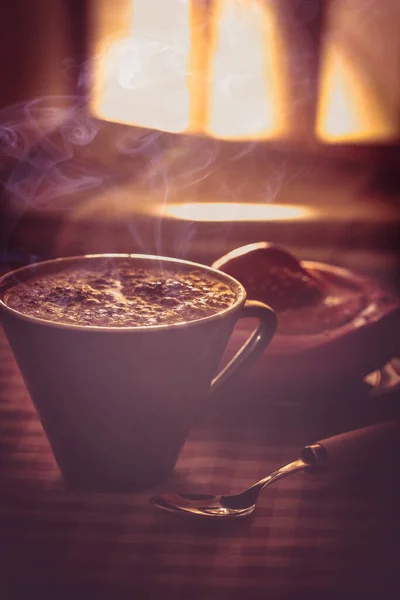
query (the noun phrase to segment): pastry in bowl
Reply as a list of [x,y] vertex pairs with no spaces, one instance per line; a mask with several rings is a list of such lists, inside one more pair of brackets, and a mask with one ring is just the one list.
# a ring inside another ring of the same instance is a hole
[[[395,294],[383,284],[369,277],[329,264],[298,260],[283,248],[266,242],[260,242],[234,250],[216,261],[213,266],[238,279],[245,287],[249,298],[269,304],[276,312],[278,319],[277,333],[263,356],[253,368],[251,375],[257,380],[265,380],[268,384],[292,388],[325,386],[337,379],[361,379],[370,372],[381,367],[398,352],[400,343],[400,314],[399,301]],[[234,353],[248,333],[253,324],[244,322],[242,328],[237,330],[231,340],[230,353]]]

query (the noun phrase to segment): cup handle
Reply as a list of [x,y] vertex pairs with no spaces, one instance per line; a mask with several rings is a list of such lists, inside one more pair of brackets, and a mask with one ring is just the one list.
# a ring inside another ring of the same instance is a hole
[[247,300],[244,304],[240,318],[256,318],[260,321],[258,326],[252,334],[232,359],[216,376],[212,381],[210,388],[210,394],[214,395],[217,392],[235,375],[252,364],[262,353],[271,340],[276,330],[277,323],[277,319],[274,311],[268,306],[259,301]]

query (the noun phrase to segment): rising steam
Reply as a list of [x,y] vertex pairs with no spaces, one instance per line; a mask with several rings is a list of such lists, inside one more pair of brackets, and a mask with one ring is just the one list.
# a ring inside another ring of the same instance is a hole
[[[244,198],[265,202],[273,201],[286,176],[285,157],[269,161],[267,169],[258,162],[255,141],[232,144],[213,139],[188,135],[177,135],[108,123],[92,117],[85,98],[78,96],[48,96],[1,110],[0,115],[0,176],[5,192],[7,211],[12,217],[5,239],[1,241],[2,252],[6,250],[13,228],[27,211],[63,212],[79,236],[79,221],[100,213],[101,206],[113,207],[115,193],[124,205],[122,226],[132,241],[131,251],[167,253],[180,257],[187,257],[191,245],[199,230],[199,223],[182,220],[179,227],[179,234],[172,241],[166,230],[167,209],[170,204],[202,201],[215,202],[227,201],[230,206]],[[214,239],[226,239],[232,226],[229,213],[225,221],[202,223],[202,234]],[[138,222],[139,209],[143,204],[156,206],[158,211],[149,211],[153,219],[152,230],[144,232]],[[114,251],[113,242],[104,237],[104,246],[95,251]],[[252,180],[258,180],[257,197],[252,196]],[[265,173],[259,177],[262,167]]]
[[[85,98],[77,96],[47,96],[0,110],[0,180],[3,187],[3,210],[6,206],[9,226],[1,243],[2,253],[6,252],[13,229],[27,211],[66,212],[77,217],[85,213],[85,208],[99,203],[101,197],[112,196],[112,188],[118,184],[126,184],[130,190],[126,195],[125,203],[132,208],[130,218],[126,220],[126,227],[133,241],[132,249],[147,252],[155,247],[160,254],[166,253],[163,242],[163,225],[161,217],[155,222],[152,241],[145,240],[136,223],[135,209],[144,196],[154,198],[160,204],[167,204],[171,196],[176,199],[179,192],[190,194],[187,190],[199,184],[212,174],[219,149],[218,144],[204,139],[170,135],[157,131],[118,126],[96,119],[91,115]],[[187,247],[194,234],[195,226],[187,223],[184,234],[175,243],[175,254],[186,255]]]

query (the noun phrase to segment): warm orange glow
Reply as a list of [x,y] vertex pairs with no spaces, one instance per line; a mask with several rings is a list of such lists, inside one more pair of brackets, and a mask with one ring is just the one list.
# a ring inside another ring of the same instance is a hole
[[192,221],[207,222],[248,221],[275,221],[299,219],[308,217],[312,211],[304,207],[292,205],[247,203],[226,203],[211,202],[207,203],[179,203],[156,207],[155,212],[163,216]]
[[325,141],[331,142],[352,141],[357,142],[390,139],[395,134],[387,112],[377,99],[373,89],[365,77],[358,71],[353,63],[340,50],[332,48],[325,55],[321,86],[320,101],[317,123],[317,135]]
[[230,139],[270,138],[282,135],[285,130],[285,111],[287,103],[285,96],[285,73],[280,62],[283,52],[279,38],[274,4],[260,0],[249,0],[245,3],[234,0],[216,0],[216,10],[212,25],[212,47],[214,54],[212,61],[209,122],[206,130],[211,136]]
[[285,70],[281,62],[283,58],[282,42],[276,20],[276,5],[259,0],[216,0],[209,4],[195,0],[117,0],[115,6],[104,0],[98,0],[100,7],[93,1],[97,22],[94,44],[94,51],[97,57],[93,67],[92,109],[97,117],[111,121],[170,132],[193,132],[206,133],[214,137],[230,139],[261,139],[278,137],[285,133],[287,101],[285,94]]
[[392,72],[393,56],[389,55],[391,62],[384,60],[386,48],[385,33],[375,22],[374,16],[363,9],[363,0],[336,0],[329,5],[326,40],[322,56],[316,134],[325,142],[372,142],[389,140],[395,136],[397,129],[397,101],[392,102],[397,96],[392,89],[397,86],[398,72],[393,82]]
[[[297,46],[280,21],[284,12],[279,0],[120,0],[91,0],[95,22],[93,52],[97,56],[93,68],[92,109],[97,117],[111,121],[169,132],[204,133],[212,137],[231,140],[260,140],[287,137],[302,129],[294,121],[296,92],[288,81],[289,67],[293,70],[293,54]],[[398,99],[400,91],[397,63],[394,57],[398,54],[395,15],[386,17],[384,28],[371,12],[364,10],[364,0],[336,0],[327,4],[326,30],[322,52],[315,131],[317,137],[326,142],[371,142],[392,140],[398,132]]]
[[112,41],[106,40],[102,53],[95,67],[95,91],[93,107],[96,116],[111,121],[172,132],[183,132],[189,127],[189,97],[188,82],[190,39],[190,0],[130,0],[131,8],[131,23],[129,35]]

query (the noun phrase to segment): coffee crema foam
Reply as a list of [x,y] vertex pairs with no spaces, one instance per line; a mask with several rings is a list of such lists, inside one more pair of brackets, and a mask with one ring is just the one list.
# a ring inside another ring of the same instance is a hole
[[176,271],[169,268],[138,267],[128,261],[121,260],[104,265],[90,265],[90,261],[83,265],[67,267],[63,270],[56,273],[44,274],[14,285],[4,292],[3,300],[9,307],[27,315],[53,322],[85,326],[122,327],[149,326],[178,323],[200,319],[220,312],[232,305],[236,299],[236,294],[229,285],[199,269]]

